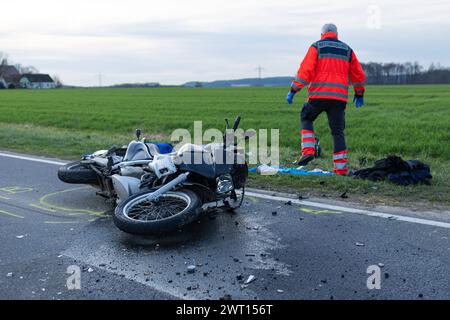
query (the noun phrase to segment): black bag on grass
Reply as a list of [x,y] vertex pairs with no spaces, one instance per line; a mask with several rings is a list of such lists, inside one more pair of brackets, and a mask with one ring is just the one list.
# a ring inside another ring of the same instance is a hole
[[387,179],[396,184],[401,185],[408,185],[420,183],[430,184],[430,179],[432,179],[429,166],[417,160],[413,160],[405,161],[401,158],[396,156],[388,156],[387,158],[381,159],[376,161],[373,167],[359,170],[354,172],[353,176],[358,178],[365,179],[372,181],[381,181]]

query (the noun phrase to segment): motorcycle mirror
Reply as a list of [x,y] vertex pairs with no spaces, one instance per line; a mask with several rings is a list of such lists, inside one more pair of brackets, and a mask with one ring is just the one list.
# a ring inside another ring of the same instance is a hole
[[137,128],[139,129],[136,129],[135,133],[138,140],[139,140],[142,132],[141,133],[141,129]]

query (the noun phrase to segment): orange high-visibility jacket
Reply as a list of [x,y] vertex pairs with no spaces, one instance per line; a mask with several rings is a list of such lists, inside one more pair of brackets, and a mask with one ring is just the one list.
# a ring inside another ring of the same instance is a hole
[[349,46],[338,39],[337,34],[329,32],[323,35],[321,39],[313,44],[309,49],[299,68],[296,78],[291,85],[291,90],[296,92],[308,85],[308,95],[309,99],[333,99],[348,102],[348,96],[349,80],[354,87],[355,95],[363,96],[365,89],[365,74],[354,52]]

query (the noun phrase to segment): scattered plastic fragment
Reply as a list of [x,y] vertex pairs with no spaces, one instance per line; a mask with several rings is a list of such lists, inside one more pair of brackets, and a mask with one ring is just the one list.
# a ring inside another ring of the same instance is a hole
[[187,266],[187,272],[190,273],[194,273],[196,270],[196,266],[194,265],[191,265]]
[[256,278],[254,275],[250,275],[244,283],[245,284],[249,284],[257,279]]

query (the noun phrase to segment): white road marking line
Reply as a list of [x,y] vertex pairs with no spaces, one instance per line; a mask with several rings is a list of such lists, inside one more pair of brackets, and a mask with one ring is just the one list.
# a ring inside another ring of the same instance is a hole
[[6,157],[13,158],[17,159],[30,161],[43,163],[50,164],[59,165],[61,166],[67,164],[66,162],[61,162],[43,159],[25,156],[16,155],[10,154],[0,153],[0,156]]
[[[258,198],[267,199],[286,202],[289,201],[296,204],[313,207],[338,211],[342,211],[357,214],[388,219],[407,222],[440,227],[450,229],[450,223],[443,222],[398,215],[367,210],[333,205],[301,200],[294,199],[283,197],[267,195],[267,194],[246,191],[246,195],[252,196]],[[0,153],[0,156],[8,157],[18,159],[57,165],[64,165],[68,163],[64,162],[61,162],[25,156]]]
[[388,219],[407,222],[446,228],[450,229],[450,223],[443,222],[432,220],[423,219],[406,216],[392,214],[362,209],[353,208],[333,205],[301,200],[294,199],[285,197],[273,196],[270,195],[246,191],[245,193],[246,195],[263,199],[287,202],[290,201],[295,204],[337,211],[342,211],[357,214]]

